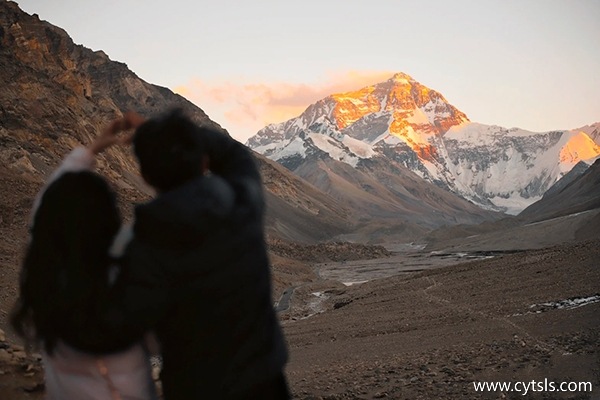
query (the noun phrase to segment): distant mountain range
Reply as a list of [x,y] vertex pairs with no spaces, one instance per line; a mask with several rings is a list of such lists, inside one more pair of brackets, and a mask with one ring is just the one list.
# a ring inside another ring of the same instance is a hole
[[[386,81],[351,92],[331,95],[311,105],[299,116],[282,123],[267,126],[246,142],[248,146],[281,164],[326,192],[340,191],[339,182],[322,180],[331,161],[338,161],[351,167],[346,174],[357,177],[367,171],[372,175],[384,174],[388,180],[390,168],[397,169],[403,167],[429,182],[448,190],[486,209],[516,214],[542,197],[544,192],[582,160],[589,165],[600,153],[600,123],[569,131],[561,130],[538,133],[515,128],[510,129],[471,122],[465,114],[449,103],[440,93],[430,89],[403,73],[398,73]],[[381,178],[378,183],[386,186],[385,179]],[[353,176],[345,180],[353,182]]]

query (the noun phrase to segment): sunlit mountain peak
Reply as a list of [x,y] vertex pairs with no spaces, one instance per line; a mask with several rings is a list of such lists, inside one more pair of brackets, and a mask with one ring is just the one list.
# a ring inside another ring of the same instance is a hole
[[345,129],[356,123],[367,116],[388,113],[391,119],[389,133],[395,136],[405,138],[412,135],[412,142],[423,142],[423,138],[414,138],[416,130],[426,134],[442,134],[451,127],[468,121],[467,116],[453,106],[439,93],[419,83],[406,73],[398,72],[386,81],[354,91],[330,95],[334,103],[331,116],[339,130]]
[[400,72],[395,74],[388,80],[390,81],[398,83],[405,83],[415,82],[415,80],[409,75],[402,72]]
[[562,148],[559,155],[559,160],[563,170],[568,171],[579,162],[591,159],[600,156],[600,146],[595,143],[585,132],[578,132],[572,136],[566,144]]

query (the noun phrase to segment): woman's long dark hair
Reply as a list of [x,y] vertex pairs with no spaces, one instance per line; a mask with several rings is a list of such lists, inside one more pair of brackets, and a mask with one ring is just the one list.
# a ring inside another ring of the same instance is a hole
[[94,317],[96,305],[108,290],[108,269],[110,265],[109,248],[120,226],[120,218],[114,194],[105,181],[95,173],[85,171],[65,174],[49,185],[42,197],[34,218],[30,239],[22,267],[20,283],[20,297],[13,311],[11,322],[16,332],[28,340],[43,344],[47,352],[51,353],[58,340],[67,336],[75,335],[79,329],[85,329],[88,320]]

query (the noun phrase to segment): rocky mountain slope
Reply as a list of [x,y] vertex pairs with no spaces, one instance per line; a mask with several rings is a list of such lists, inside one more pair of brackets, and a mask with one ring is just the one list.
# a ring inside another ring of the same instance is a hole
[[428,181],[453,192],[487,209],[499,210],[515,214],[539,199],[545,191],[580,161],[592,159],[600,155],[597,124],[572,131],[531,132],[516,128],[509,129],[470,122],[464,113],[455,108],[439,93],[426,87],[404,73],[398,73],[386,81],[352,92],[331,95],[311,105],[299,116],[283,123],[269,125],[248,140],[247,144],[258,152],[278,162],[326,191],[335,190],[333,183],[327,186],[305,171],[323,168],[319,163],[337,160],[354,167],[360,173],[375,160],[384,171],[389,163],[401,165]]
[[411,240],[426,232],[441,226],[461,223],[473,224],[498,218],[497,214],[484,210],[452,193],[426,181],[396,162],[385,162],[380,159],[373,159],[363,164],[360,169],[339,161],[326,157],[316,162],[305,162],[294,171],[299,175],[335,199],[338,203],[357,213],[358,224],[351,234],[342,236],[350,240],[378,242],[384,241]]
[[[0,175],[39,186],[47,174],[69,150],[78,145],[88,143],[109,120],[125,110],[135,110],[143,115],[151,116],[172,108],[181,108],[199,124],[211,126],[228,134],[200,109],[182,97],[165,88],[150,84],[137,77],[125,64],[113,61],[101,51],[94,51],[73,43],[65,31],[20,10],[15,2],[1,1],[0,6],[0,157],[2,164]],[[343,211],[324,195],[266,158],[257,156],[262,169],[268,194],[270,233],[283,238],[314,241],[345,231],[349,223]],[[129,202],[145,198],[149,192],[138,177],[137,166],[128,149],[115,148],[110,150],[100,159],[99,170],[108,176]],[[312,231],[306,226],[319,227]],[[13,185],[6,183],[7,189]]]
[[600,238],[600,159],[590,167],[583,165],[577,166],[578,171],[573,170],[546,192],[542,199],[526,208],[517,216],[473,226],[458,225],[444,228],[431,232],[422,239],[428,243],[429,250],[448,251],[468,251],[473,249],[484,250],[507,250],[541,248],[554,245]]
[[600,209],[600,159],[576,178],[563,187],[545,195],[543,199],[529,206],[518,216],[532,220],[542,220],[564,216],[596,209]]
[[[113,61],[101,51],[95,52],[73,42],[65,31],[20,10],[17,3],[1,0],[0,8],[0,237],[0,327],[6,329],[7,316],[17,295],[18,272],[26,239],[29,214],[35,195],[50,173],[70,150],[79,145],[89,143],[106,123],[124,110],[135,110],[148,117],[175,107],[181,108],[199,124],[211,126],[228,134],[200,109],[182,97],[165,88],[150,84],[139,78],[122,63]],[[332,198],[265,157],[257,155],[266,189],[267,203],[267,231],[270,237],[291,241],[314,243],[346,232],[354,225],[351,212],[337,204]],[[148,200],[152,193],[139,177],[137,164],[129,149],[114,147],[98,158],[98,171],[107,177],[118,194],[125,219],[131,218],[133,204]],[[276,291],[288,286],[291,281],[309,270],[301,265],[293,274],[277,274]],[[276,268],[286,261],[278,258]]]
[[[149,116],[163,111],[168,107],[178,107],[183,109],[199,123],[219,127],[194,105],[167,89],[148,84],[140,79],[123,64],[112,61],[101,51],[95,52],[74,43],[63,30],[21,11],[14,2],[2,1],[0,5],[0,130],[2,170],[3,175],[42,182],[49,171],[75,146],[88,143],[107,122],[124,110],[132,109]],[[104,158],[100,159],[100,169],[109,176],[119,189],[145,192],[135,173],[137,167],[129,152],[119,148],[109,150]]]

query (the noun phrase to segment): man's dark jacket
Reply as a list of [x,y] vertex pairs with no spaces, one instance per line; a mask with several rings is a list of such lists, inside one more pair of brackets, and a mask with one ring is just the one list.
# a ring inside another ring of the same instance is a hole
[[133,330],[153,327],[160,342],[163,359],[162,383],[166,400],[203,398],[210,399],[243,398],[244,392],[252,387],[281,376],[287,356],[283,335],[272,305],[270,271],[263,229],[264,200],[259,172],[250,151],[240,143],[220,133],[210,131],[204,139],[210,161],[210,173],[173,190],[162,194],[150,203],[136,207],[134,238],[127,248],[122,274],[115,289],[121,294],[127,320],[122,322]]

